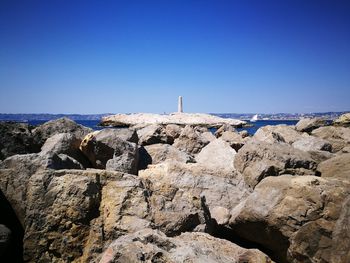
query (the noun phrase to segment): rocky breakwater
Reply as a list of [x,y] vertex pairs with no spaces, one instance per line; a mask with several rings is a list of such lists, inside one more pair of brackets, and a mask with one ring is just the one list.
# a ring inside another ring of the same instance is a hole
[[171,124],[182,125],[180,126],[189,125],[211,127],[219,127],[225,124],[232,125],[230,126],[240,127],[247,123],[241,120],[233,119],[223,118],[207,114],[195,113],[174,113],[167,115],[163,114],[165,115],[146,113],[139,113],[135,114],[119,114],[103,117],[101,121],[101,126],[127,127],[138,125],[143,124],[141,125],[159,124],[164,125]]
[[305,129],[284,125],[262,128],[252,137],[236,132],[231,125],[224,124],[215,136],[202,126],[167,124],[138,125],[131,128],[92,131],[66,119],[60,119],[25,132],[33,144],[40,145],[39,150],[30,147],[5,149],[3,145],[2,152],[11,152],[11,156],[4,158],[0,163],[1,214],[0,219],[1,240],[0,257],[10,262],[248,262],[350,262],[350,238],[349,226],[350,205],[350,157],[348,152],[350,128],[338,125],[324,126],[318,122]]

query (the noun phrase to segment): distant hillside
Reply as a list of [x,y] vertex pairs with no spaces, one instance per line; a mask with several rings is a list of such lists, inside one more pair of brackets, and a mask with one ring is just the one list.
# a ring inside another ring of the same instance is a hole
[[78,114],[30,114],[1,114],[0,112],[0,120],[5,121],[34,121],[32,120],[41,121],[45,121],[66,117],[76,121],[79,120],[99,120],[104,116],[110,115],[113,113],[99,114],[90,114],[86,115]]

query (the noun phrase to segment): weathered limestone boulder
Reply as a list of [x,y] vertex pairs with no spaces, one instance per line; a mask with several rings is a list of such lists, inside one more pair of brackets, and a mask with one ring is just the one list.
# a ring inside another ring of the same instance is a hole
[[256,133],[254,134],[253,138],[257,140],[269,143],[273,143],[284,142],[291,144],[293,143],[302,137],[302,135],[295,130],[293,126],[282,125],[270,126],[272,125],[268,125],[258,129]]
[[22,123],[6,122],[0,122],[0,161],[10,156],[17,154],[21,154],[39,152],[41,147],[34,143],[32,135],[30,129],[30,125]]
[[313,176],[297,176],[286,175],[266,178],[255,188],[253,193],[242,203],[231,212],[230,226],[235,234],[247,240],[257,243],[272,252],[270,256],[278,262],[349,262],[350,258],[349,248],[350,244],[350,232],[348,226],[349,218],[345,218],[349,213],[349,206],[348,202],[350,191],[349,182],[334,180],[328,180]]
[[149,125],[141,129],[137,130],[137,132],[139,139],[139,144],[145,146],[143,145],[148,145],[160,143],[172,144],[174,139],[173,138],[173,137],[168,135],[166,131],[166,130],[163,126],[155,124],[151,125]]
[[350,127],[350,113],[347,113],[340,116],[340,117],[335,120],[334,120],[333,124],[336,126]]
[[83,139],[85,135],[92,132],[93,130],[89,128],[83,126],[79,124],[68,118],[64,117],[59,119],[49,121],[39,126],[32,130],[33,138],[35,143],[41,147],[49,137],[59,133],[69,133],[73,134],[76,138],[81,139]]
[[165,126],[165,131],[167,135],[171,138],[172,138],[173,141],[180,136],[182,128],[181,126],[174,124],[169,124]]
[[105,169],[108,162],[108,169],[126,172],[135,174],[137,173],[138,155],[138,148],[135,143],[129,142],[124,140],[119,137],[120,133],[116,130],[108,129],[110,130],[106,130],[96,131],[87,135],[83,140],[80,145],[80,149],[89,160],[94,168]]
[[152,145],[148,145],[144,147],[141,147],[140,152],[139,150],[140,155],[139,162],[139,169],[146,169],[148,164],[157,164],[168,161],[175,162],[191,163],[195,162],[194,158],[190,155],[177,149],[174,146],[166,144],[154,144]]
[[249,186],[254,187],[264,178],[270,176],[276,176],[284,174],[305,175],[315,175],[317,164],[312,158],[310,154],[306,152],[293,148],[292,146],[285,143],[277,143],[273,144],[254,140],[251,140],[241,148],[235,156],[234,165],[237,170],[243,175],[244,179]]
[[221,139],[229,143],[231,147],[237,151],[241,148],[242,148],[245,143],[251,138],[247,137],[242,137],[242,135],[236,132],[230,131],[227,131],[223,132],[220,138]]
[[207,145],[210,141],[208,140],[199,133],[198,133],[190,126],[186,126],[182,131],[180,135],[174,142],[173,146],[177,148],[182,151],[186,152],[186,153],[194,155],[200,152],[203,147]]
[[346,153],[334,157],[324,161],[319,164],[317,170],[321,173],[321,177],[328,178],[326,177],[335,178],[346,179],[350,181],[350,153]]
[[200,263],[204,262],[229,263],[229,262],[264,263],[272,262],[268,256],[256,249],[248,249],[242,248],[228,241],[216,238],[204,233],[184,233],[176,237],[168,237],[159,231],[150,229],[145,229],[136,233],[124,236],[116,240],[106,249],[101,258],[100,263],[124,262],[165,262],[180,263],[185,262]]
[[[218,218],[214,217],[219,213],[215,213],[213,209],[220,207],[228,212],[237,205],[248,195],[250,191],[246,186],[238,174],[226,170],[212,169],[196,164],[187,164],[172,162],[168,162],[150,166],[148,169],[139,171],[139,175],[149,192],[149,200],[154,224],[165,233],[172,236],[185,231],[190,231],[201,225],[205,224],[208,230],[212,225],[211,218],[221,222],[223,224],[227,223],[228,218],[224,223],[222,217]],[[211,217],[207,214],[211,212]]]
[[313,130],[327,125],[327,121],[321,118],[306,118],[299,120],[297,124],[295,125],[295,129],[300,132],[305,132],[309,133]]
[[24,239],[24,261],[33,262],[96,262],[103,248],[113,240],[125,234],[140,230],[147,227],[152,227],[149,208],[147,201],[147,192],[144,188],[140,179],[135,176],[121,173],[102,170],[39,170],[35,173],[25,176],[16,169],[0,169],[0,189],[12,206],[25,230]]
[[[88,159],[82,153],[79,148],[80,147],[81,139],[76,138],[74,134],[66,133],[59,133],[49,137],[41,148],[40,155],[52,155],[54,154],[61,155],[63,159],[68,159],[72,158],[82,165],[82,167],[90,167],[90,163]],[[65,157],[63,158],[63,154],[71,158]]]
[[229,143],[223,140],[219,139],[215,139],[215,140],[211,142],[207,145],[200,151],[196,157],[196,162],[204,166],[209,167],[213,169],[223,169],[234,170],[234,165],[233,165],[235,154],[236,156],[236,151],[231,147]]
[[337,152],[341,150],[345,147],[346,147],[350,146],[350,128],[341,127],[327,126],[325,127],[321,127],[312,131],[312,135],[321,138],[330,142],[332,146],[332,150],[333,152]]
[[326,151],[331,152],[332,150],[332,145],[327,141],[323,139],[317,137],[311,136],[305,136],[298,140],[293,143],[292,146],[297,149],[304,151]]
[[221,127],[217,129],[215,133],[214,133],[217,138],[221,137],[224,132],[235,132],[235,128],[230,125],[227,125],[225,124],[221,126]]
[[100,135],[101,136],[114,138],[117,137],[120,139],[127,141],[132,142],[137,144],[139,139],[137,133],[135,129],[121,128],[106,128],[99,131]]

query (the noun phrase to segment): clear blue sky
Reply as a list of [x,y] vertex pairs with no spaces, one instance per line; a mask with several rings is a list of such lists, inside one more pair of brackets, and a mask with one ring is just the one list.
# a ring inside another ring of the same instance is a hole
[[176,111],[178,95],[184,96],[184,110],[188,112],[254,112],[258,113],[344,111],[350,109],[350,1],[295,0],[257,1],[230,0],[194,1],[185,0],[139,1],[128,0],[102,1],[47,0],[43,1],[0,0],[0,113],[59,113],[152,112],[159,113]]

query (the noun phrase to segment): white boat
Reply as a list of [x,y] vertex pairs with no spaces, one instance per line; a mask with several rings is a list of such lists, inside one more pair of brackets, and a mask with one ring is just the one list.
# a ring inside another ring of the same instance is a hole
[[258,115],[257,114],[253,116],[250,120],[250,122],[256,122],[258,119]]

